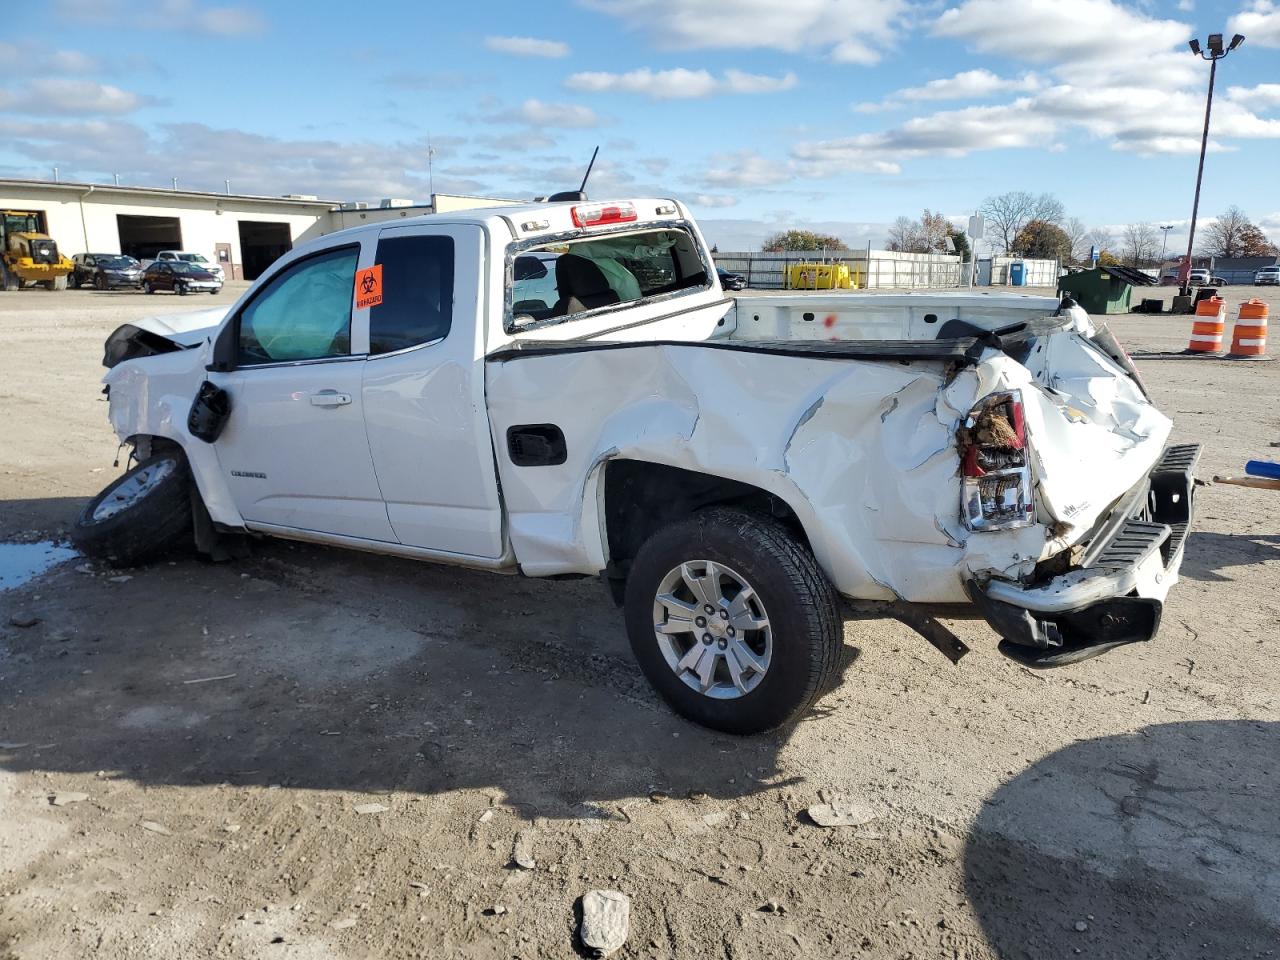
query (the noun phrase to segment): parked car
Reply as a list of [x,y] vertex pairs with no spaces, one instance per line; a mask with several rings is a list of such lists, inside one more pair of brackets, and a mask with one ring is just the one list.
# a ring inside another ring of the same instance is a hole
[[166,261],[170,262],[179,261],[186,262],[215,276],[220,282],[225,281],[225,273],[223,267],[216,262],[210,260],[200,253],[172,250],[165,250],[157,252],[156,261]]
[[1262,268],[1255,272],[1254,279],[1254,285],[1280,285],[1280,263]]
[[1181,283],[1178,271],[1175,269],[1166,271],[1160,275],[1159,282],[1159,286],[1177,286]]
[[740,274],[729,272],[717,267],[717,271],[722,289],[738,291],[746,288],[746,277]]
[[142,275],[141,285],[149,295],[159,290],[173,291],[181,295],[196,292],[218,293],[222,286],[221,280],[211,273],[183,261],[166,261],[156,260],[147,266]]
[[68,278],[68,287],[79,288],[88,283],[100,290],[113,289],[121,287],[138,288],[141,284],[142,270],[141,263],[132,257],[119,254],[84,253],[75,255],[72,259],[74,269]]
[[1189,281],[1192,286],[1206,286],[1212,284],[1213,279],[1209,270],[1201,268],[1193,268],[1190,272]]
[[[1166,595],[1176,581],[1192,516],[1195,445],[1166,447],[1173,424],[1153,406],[1123,348],[1079,307],[1048,297],[980,293],[727,297],[714,279],[711,254],[683,204],[652,199],[527,204],[360,225],[303,243],[272,264],[231,307],[123,325],[107,339],[104,357],[111,426],[137,463],[86,504],[72,528],[81,551],[120,566],[140,563],[183,544],[226,551],[218,537],[274,536],[533,577],[601,577],[621,606],[638,667],[677,712],[716,729],[749,734],[797,720],[838,676],[845,659],[842,596],[906,621],[955,660],[967,649],[934,616],[985,619],[1007,657],[1033,667],[1063,666],[1155,635]],[[541,284],[549,252],[556,293],[545,312],[518,312],[523,284]],[[499,605],[507,580],[494,578],[487,603]]]

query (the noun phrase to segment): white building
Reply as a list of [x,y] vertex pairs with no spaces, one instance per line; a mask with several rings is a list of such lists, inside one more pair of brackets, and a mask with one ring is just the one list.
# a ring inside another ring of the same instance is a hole
[[164,248],[198,252],[222,264],[228,278],[253,280],[275,259],[290,249],[295,243],[368,221],[404,218],[432,212],[519,202],[495,199],[434,195],[432,204],[419,205],[407,200],[384,200],[378,205],[344,203],[300,195],[281,197],[223,194],[185,190],[0,178],[0,210],[40,213],[44,227],[66,257],[79,253],[120,253],[147,260]]

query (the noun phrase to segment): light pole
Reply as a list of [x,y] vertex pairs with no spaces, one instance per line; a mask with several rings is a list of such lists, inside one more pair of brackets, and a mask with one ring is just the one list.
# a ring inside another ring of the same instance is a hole
[[1189,40],[1189,47],[1193,54],[1211,62],[1210,76],[1206,104],[1205,118],[1187,250],[1186,262],[1180,273],[1184,274],[1181,290],[1183,297],[1190,293],[1190,273],[1195,232],[1209,128],[1213,93],[1217,62],[1239,46],[1245,39],[1243,35],[1235,34],[1228,45],[1224,50],[1222,34],[1211,34],[1207,41],[1207,50],[1202,51],[1200,41],[1196,39]]
[[1159,228],[1163,233],[1161,260],[1162,270],[1166,254],[1167,242],[1169,232],[1174,228],[1173,225],[1161,225]]

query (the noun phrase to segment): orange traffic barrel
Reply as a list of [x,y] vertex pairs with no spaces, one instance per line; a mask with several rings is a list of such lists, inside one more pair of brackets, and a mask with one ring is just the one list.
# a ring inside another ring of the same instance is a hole
[[1257,299],[1252,299],[1241,304],[1234,325],[1230,357],[1248,358],[1264,356],[1266,351],[1266,338],[1269,310],[1268,303]]
[[1195,318],[1187,352],[1202,353],[1216,353],[1222,350],[1226,322],[1225,303],[1221,297],[1210,297],[1202,300],[1197,304]]

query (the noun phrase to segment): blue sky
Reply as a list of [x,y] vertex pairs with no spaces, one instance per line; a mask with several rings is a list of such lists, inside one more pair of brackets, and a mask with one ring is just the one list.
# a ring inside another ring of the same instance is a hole
[[1054,193],[1083,224],[1118,231],[1131,222],[1187,223],[1209,66],[1186,51],[1187,38],[1237,30],[1249,38],[1221,64],[1201,216],[1238,204],[1280,242],[1280,4],[1271,0],[1175,0],[1125,5],[1104,0],[951,0],[581,0],[559,3],[383,1],[366,7],[322,0],[238,4],[187,0],[53,0],[47,5],[10,4],[0,45],[0,175],[81,180],[163,186],[176,176],[183,187],[266,194],[311,193],[337,200],[429,196],[427,144],[434,148],[434,186],[437,191],[523,197],[574,187],[594,144],[602,147],[592,195],[673,194],[691,203],[711,239],[725,249],[751,246],[777,227],[817,226],[856,244],[881,240],[888,222],[927,207],[960,218],[992,193],[1015,189]]

